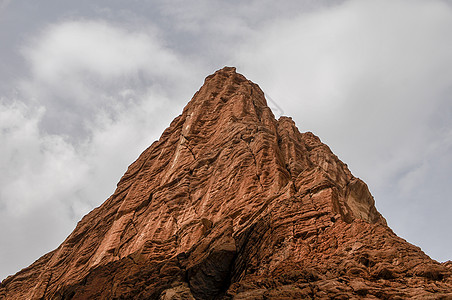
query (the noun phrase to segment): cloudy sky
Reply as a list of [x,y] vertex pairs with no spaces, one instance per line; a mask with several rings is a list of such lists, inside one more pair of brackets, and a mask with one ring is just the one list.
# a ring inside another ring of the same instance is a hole
[[276,115],[292,115],[300,131],[313,131],[346,163],[355,175],[367,182],[376,200],[377,207],[397,234],[421,248],[434,259],[441,261],[452,259],[451,215],[452,141],[452,2],[447,0],[313,1],[248,1],[176,0],[122,1],[0,0],[0,279],[15,273],[61,243],[85,214],[108,198],[130,163],[159,136],[202,84],[205,77],[225,65],[237,67],[238,71],[257,83],[273,101]]

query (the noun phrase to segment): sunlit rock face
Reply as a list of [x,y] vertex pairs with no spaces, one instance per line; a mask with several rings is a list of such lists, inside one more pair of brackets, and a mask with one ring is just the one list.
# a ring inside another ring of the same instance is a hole
[[373,198],[366,184],[354,176],[320,139],[310,132],[300,133],[290,117],[275,119],[260,88],[228,66],[207,77],[202,87],[156,142],[143,152],[122,177],[113,195],[81,220],[71,235],[55,250],[43,256],[29,267],[6,279],[0,286],[0,299],[109,299],[120,298],[153,299],[347,299],[353,298],[412,299],[452,299],[451,263],[440,264],[426,256],[421,250],[395,235],[375,207]]

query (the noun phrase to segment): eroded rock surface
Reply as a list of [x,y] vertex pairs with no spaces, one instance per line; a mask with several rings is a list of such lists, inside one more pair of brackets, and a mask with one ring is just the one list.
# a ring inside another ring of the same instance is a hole
[[320,139],[310,132],[300,133],[292,120],[286,117],[275,119],[260,88],[231,68],[225,68],[208,77],[203,86],[157,141],[142,153],[122,177],[113,195],[81,220],[71,235],[55,250],[43,256],[30,266],[0,283],[0,299],[113,299],[118,298],[153,299],[361,299],[452,299],[451,262],[441,264],[429,258],[421,250],[395,235],[375,208],[374,200],[366,184],[354,176]]

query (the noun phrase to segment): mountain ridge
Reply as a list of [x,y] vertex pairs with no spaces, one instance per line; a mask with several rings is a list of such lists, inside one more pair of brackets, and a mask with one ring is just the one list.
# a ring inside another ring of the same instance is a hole
[[231,67],[226,67],[205,78],[203,86],[159,138],[133,162],[118,183],[116,190],[104,203],[82,218],[75,229],[57,249],[43,256],[29,267],[4,280],[0,287],[0,298],[61,299],[107,298],[176,299],[267,299],[328,298],[344,299],[364,297],[388,298],[439,297],[452,297],[452,283],[450,266],[433,261],[419,249],[395,235],[375,207],[375,202],[366,184],[351,174],[347,167],[320,139],[310,132],[300,133],[291,118],[281,117],[276,121],[261,89]]

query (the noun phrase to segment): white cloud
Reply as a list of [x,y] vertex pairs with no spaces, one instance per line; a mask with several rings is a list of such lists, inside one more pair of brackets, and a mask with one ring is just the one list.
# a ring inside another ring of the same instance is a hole
[[174,75],[172,67],[179,59],[167,49],[162,46],[155,36],[154,32],[131,31],[103,21],[69,21],[60,24],[49,26],[37,40],[28,47],[24,48],[24,53],[31,63],[33,75],[41,80],[54,82],[64,80],[67,75],[70,79],[82,73],[90,73],[101,80],[106,79],[138,76],[140,71],[161,77]]
[[73,145],[71,139],[55,134],[48,134],[39,130],[39,125],[44,117],[44,109],[33,109],[22,102],[0,105],[0,141],[2,145],[0,153],[1,182],[0,199],[0,226],[5,229],[0,234],[0,238],[3,242],[0,247],[0,264],[2,268],[2,276],[18,272],[18,266],[24,267],[43,254],[55,248],[70,232],[81,217],[100,204],[113,192],[117,183],[129,164],[148,146],[157,139],[172,117],[179,113],[178,106],[165,107],[169,100],[164,96],[149,92],[134,104],[129,106],[118,103],[113,119],[111,114],[99,112],[90,124],[91,128],[90,135],[77,145]]
[[0,165],[1,169],[0,180],[2,187],[0,191],[0,225],[3,229],[0,235],[2,242],[0,249],[0,264],[4,273],[16,273],[18,264],[23,267],[37,258],[37,254],[45,252],[58,245],[55,237],[64,237],[73,226],[73,221],[68,216],[68,209],[70,201],[79,202],[76,192],[81,186],[83,178],[89,167],[77,155],[74,148],[60,137],[56,136],[40,135],[38,125],[43,115],[43,109],[30,109],[22,102],[15,102],[10,104],[0,103],[0,128],[1,158]]
[[25,47],[23,52],[31,68],[31,74],[18,85],[17,95],[13,97],[4,97],[0,103],[0,167],[2,171],[0,175],[0,226],[7,229],[1,232],[0,261],[2,277],[17,272],[19,266],[24,267],[43,254],[57,247],[71,231],[79,220],[95,206],[100,205],[114,190],[117,183],[129,164],[158,137],[174,116],[178,114],[199,83],[196,69],[189,68],[191,62],[184,62],[170,50],[165,48],[155,35],[142,31],[125,30],[109,23],[94,21],[72,21],[52,25]]
[[[127,24],[81,19],[51,23],[20,46],[30,69],[17,85],[18,96],[4,98],[0,103],[0,168],[7,171],[0,173],[0,226],[7,229],[0,233],[0,278],[17,271],[60,243],[83,215],[108,197],[126,168],[164,129],[201,84],[208,73],[227,64],[238,64],[238,70],[260,85],[286,113],[293,116],[302,131],[311,130],[320,136],[358,176],[363,177],[374,193],[378,207],[389,220],[396,232],[425,249],[437,259],[449,259],[452,238],[447,230],[451,208],[447,201],[452,155],[452,111],[449,99],[452,75],[451,6],[441,1],[400,0],[366,1],[305,2],[294,1],[285,5],[272,1],[254,1],[247,4],[197,1],[186,9],[159,1],[147,5],[153,16],[128,11],[130,4],[117,10],[121,18],[116,18],[114,4],[109,12],[110,20],[131,19]],[[151,24],[157,18],[164,34]]]
[[[378,206],[397,232],[412,242],[418,243],[423,239],[418,234],[421,226],[433,231],[439,230],[431,222],[417,223],[412,216],[421,217],[431,202],[418,196],[422,190],[433,191],[439,187],[427,179],[435,177],[443,183],[441,196],[435,199],[448,198],[448,185],[444,178],[434,175],[443,171],[451,176],[450,165],[435,164],[431,161],[450,161],[451,151],[438,151],[443,147],[452,150],[442,142],[452,127],[450,96],[452,85],[452,37],[449,32],[452,27],[452,8],[444,1],[360,1],[354,0],[285,20],[278,20],[255,32],[254,40],[249,42],[238,54],[239,69],[263,87],[283,109],[294,117],[302,131],[312,130],[337,153],[344,162],[348,163],[355,174],[363,178],[374,192]],[[443,246],[443,239],[430,244],[421,244],[424,249],[429,247],[429,253],[439,259],[446,259],[452,248],[452,242]],[[441,210],[441,205],[436,205],[430,210],[429,218],[448,220],[450,209]],[[399,216],[400,210],[410,211],[413,215]],[[432,148],[432,144],[444,146]]]
[[[30,67],[30,77],[21,81],[19,86],[22,97],[47,107],[41,128],[53,133],[75,135],[85,135],[88,130],[86,122],[93,120],[99,110],[113,109],[117,101],[132,104],[151,87],[157,91],[164,87],[167,95],[176,96],[194,81],[189,77],[193,72],[189,61],[181,61],[177,55],[163,45],[155,30],[148,28],[126,29],[104,21],[69,21],[50,25],[21,49]],[[133,96],[124,94],[127,91],[133,91]],[[177,82],[177,87],[166,88]]]

